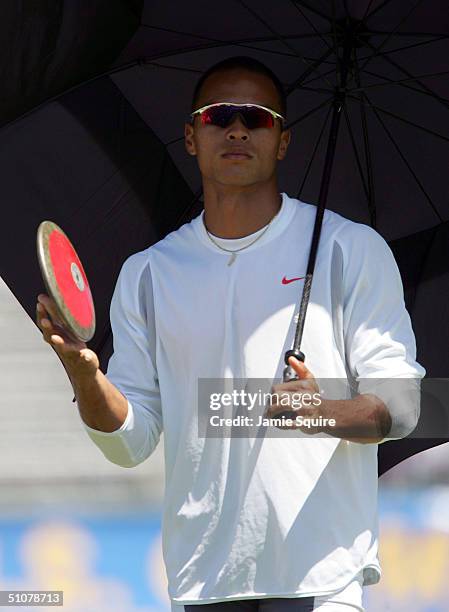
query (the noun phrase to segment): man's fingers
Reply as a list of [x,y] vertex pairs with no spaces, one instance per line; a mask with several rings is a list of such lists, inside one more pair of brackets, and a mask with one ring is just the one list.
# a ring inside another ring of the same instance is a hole
[[54,327],[49,319],[45,318],[42,318],[40,324],[41,329],[43,333],[43,337],[46,342],[52,344],[53,344],[51,340],[52,336],[53,336],[55,331]]
[[41,325],[42,320],[45,315],[46,312],[43,306],[38,302],[36,306],[36,312],[37,322],[40,327]]
[[291,393],[310,392],[311,388],[311,381],[299,379],[300,380],[293,380],[286,383],[282,383],[273,385],[271,392],[274,395],[273,400],[277,400],[276,396],[282,397],[286,393]]
[[57,329],[53,322],[49,317],[48,313],[42,303],[38,302],[36,306],[37,322],[39,327],[43,333],[44,340],[48,343],[52,345],[59,346],[63,346],[65,342],[64,338],[60,335],[54,333]]
[[36,306],[37,320],[38,324],[42,324],[44,320],[45,321],[49,321],[49,313],[45,307],[43,303],[38,301]]
[[71,331],[60,318],[55,304],[54,300],[43,294],[38,295],[38,302],[36,307],[37,315],[37,322],[40,328],[47,335],[46,340],[47,341],[51,340],[49,334],[53,331],[58,333],[60,338],[62,338],[62,344],[65,342],[72,342],[76,343],[78,340]]
[[290,356],[288,360],[290,365],[295,371],[299,375],[300,379],[311,379],[315,377],[313,375],[303,362],[297,359],[293,356]]
[[55,314],[56,309],[53,301],[47,296],[40,294],[36,306],[36,317],[39,328],[42,332],[43,340],[51,346],[62,360],[67,369],[80,368],[84,371],[95,372],[99,367],[99,361],[97,356],[94,352],[87,348],[86,344],[78,339],[65,323],[59,323],[59,317]]
[[291,412],[292,418],[295,418],[297,412],[300,410],[301,406],[295,407],[276,404],[267,407],[266,412],[267,416],[271,418],[276,416],[284,412]]
[[[273,419],[279,418],[280,414],[285,413],[289,413],[284,420],[284,424],[275,424],[278,429],[288,430],[295,429],[299,429],[299,425],[295,421],[297,414],[297,410],[290,407],[276,405],[267,409],[264,415],[266,418]],[[290,419],[291,423],[287,425],[287,418]]]
[[60,346],[64,345],[64,341],[62,337],[58,335],[54,334],[53,333],[50,337],[50,343],[56,346]]
[[38,302],[36,306],[36,319],[38,326],[43,332],[44,338],[48,343],[49,338],[47,338],[48,332],[52,326],[51,321],[46,317],[48,316],[46,311],[42,304]]
[[59,316],[58,310],[55,303],[53,299],[48,296],[44,294],[40,294],[38,297],[38,301],[44,309],[50,315],[53,322],[62,325],[62,322]]

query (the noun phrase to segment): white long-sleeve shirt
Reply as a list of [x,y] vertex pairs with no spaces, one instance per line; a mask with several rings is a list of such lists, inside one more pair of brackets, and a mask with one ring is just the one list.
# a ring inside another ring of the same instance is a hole
[[[114,432],[101,432],[84,424],[88,435],[110,461],[128,468],[149,458],[164,431],[166,477],[162,529],[163,554],[167,572],[169,593],[173,606],[249,598],[315,596],[334,593],[362,574],[365,586],[379,581],[377,497],[377,445],[352,443],[330,436],[298,435],[298,431],[285,431],[275,437],[198,437],[198,379],[282,379],[284,352],[293,345],[303,279],[283,284],[282,279],[305,277],[316,207],[282,194],[282,208],[266,232],[253,244],[239,253],[233,265],[227,266],[230,255],[214,245],[207,234],[202,214],[150,247],[127,258],[117,281],[110,309],[114,352],[108,364],[107,377],[128,399],[128,415],[122,426]],[[373,229],[326,209],[301,344],[309,370],[318,378],[353,379],[362,383],[375,378],[407,378],[420,381],[426,370],[416,362],[416,346],[410,318],[404,304],[402,283],[396,262],[385,240]],[[419,412],[412,402],[409,408],[396,410],[394,438],[412,431]],[[226,248],[235,249],[252,242],[262,230],[240,239],[213,239]]]

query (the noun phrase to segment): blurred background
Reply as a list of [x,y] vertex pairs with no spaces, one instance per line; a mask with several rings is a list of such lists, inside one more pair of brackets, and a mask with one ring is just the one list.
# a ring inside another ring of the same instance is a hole
[[[64,590],[64,612],[168,612],[170,608],[166,590],[166,576],[161,554],[160,519],[164,486],[163,437],[155,452],[147,461],[131,470],[110,464],[87,436],[81,422],[71,387],[62,365],[51,347],[43,342],[40,332],[0,278],[0,408],[4,427],[0,442],[0,590]],[[420,454],[393,469],[379,480],[379,504],[381,537],[380,554],[383,576],[380,584],[365,589],[366,612],[443,612],[449,608],[449,444]],[[42,606],[40,610],[55,610]]]

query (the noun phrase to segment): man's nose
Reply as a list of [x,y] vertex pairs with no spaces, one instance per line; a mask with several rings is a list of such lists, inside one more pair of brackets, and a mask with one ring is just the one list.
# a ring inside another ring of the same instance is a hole
[[249,131],[243,122],[240,115],[237,113],[232,119],[230,123],[227,128],[227,132],[226,136],[228,140],[233,140],[240,139],[245,141],[249,139]]

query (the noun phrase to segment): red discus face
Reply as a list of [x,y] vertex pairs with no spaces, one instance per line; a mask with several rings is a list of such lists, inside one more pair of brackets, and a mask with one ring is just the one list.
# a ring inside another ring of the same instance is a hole
[[56,303],[61,318],[71,331],[81,340],[86,342],[92,338],[95,332],[95,313],[93,299],[85,272],[80,260],[73,246],[61,228],[51,221],[43,221],[38,228],[37,241],[38,258],[42,274],[47,290]]

